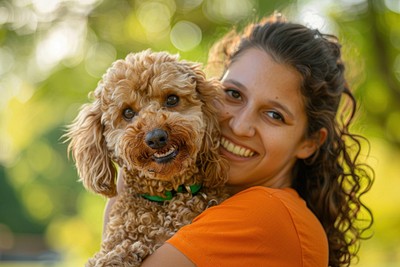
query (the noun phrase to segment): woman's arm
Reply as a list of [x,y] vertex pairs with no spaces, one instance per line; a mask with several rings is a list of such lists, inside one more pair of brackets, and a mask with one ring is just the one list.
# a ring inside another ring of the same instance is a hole
[[175,266],[184,267],[195,267],[196,265],[191,262],[185,255],[169,243],[165,243],[152,254],[145,259],[141,266],[144,267],[154,267],[158,266],[169,267],[177,267]]

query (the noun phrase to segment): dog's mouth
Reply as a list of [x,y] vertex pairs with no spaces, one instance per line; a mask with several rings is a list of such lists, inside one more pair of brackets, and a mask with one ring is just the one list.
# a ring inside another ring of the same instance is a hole
[[179,152],[179,150],[177,147],[173,146],[168,150],[166,151],[164,150],[155,152],[152,156],[152,158],[156,163],[161,164],[165,164],[175,159]]

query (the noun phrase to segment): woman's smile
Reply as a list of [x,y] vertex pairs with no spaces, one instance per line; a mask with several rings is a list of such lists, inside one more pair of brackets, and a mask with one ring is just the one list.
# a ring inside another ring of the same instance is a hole
[[252,151],[252,150],[234,143],[224,137],[221,137],[221,146],[226,150],[236,156],[238,156],[244,158],[248,158],[253,156],[257,153],[254,151]]

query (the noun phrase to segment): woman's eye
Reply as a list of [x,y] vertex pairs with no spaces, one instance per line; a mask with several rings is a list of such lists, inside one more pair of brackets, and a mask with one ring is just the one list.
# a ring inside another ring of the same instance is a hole
[[136,112],[134,111],[130,108],[127,108],[123,110],[123,115],[124,119],[129,120],[130,120],[134,117],[136,116]]
[[231,89],[227,89],[225,90],[226,94],[227,94],[231,97],[235,99],[241,99],[241,95],[240,92],[236,91],[238,90]]
[[174,107],[178,105],[179,101],[180,100],[178,96],[174,95],[169,95],[166,100],[165,105],[168,107]]
[[273,111],[268,111],[267,114],[269,117],[275,120],[278,120],[284,122],[284,118],[283,117],[279,112]]

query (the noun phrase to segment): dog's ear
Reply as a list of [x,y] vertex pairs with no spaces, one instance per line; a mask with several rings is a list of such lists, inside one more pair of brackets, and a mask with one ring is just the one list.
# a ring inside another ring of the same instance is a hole
[[116,196],[116,186],[115,182],[116,168],[111,160],[107,150],[105,139],[103,135],[103,126],[101,122],[101,113],[100,100],[96,99],[93,103],[83,105],[78,115],[71,125],[68,126],[65,136],[70,142],[68,146],[68,154],[72,153],[80,179],[88,190],[110,197]]
[[200,65],[193,64],[192,69],[195,75],[196,84],[196,88],[199,97],[203,104],[202,109],[204,116],[204,122],[206,126],[206,131],[199,154],[199,163],[201,167],[201,171],[204,176],[204,186],[209,187],[215,187],[223,185],[227,181],[228,165],[227,161],[219,154],[220,136],[220,131],[218,119],[218,112],[215,104],[220,99],[222,92],[222,85],[218,80],[212,79],[207,80],[203,71],[201,70]]

